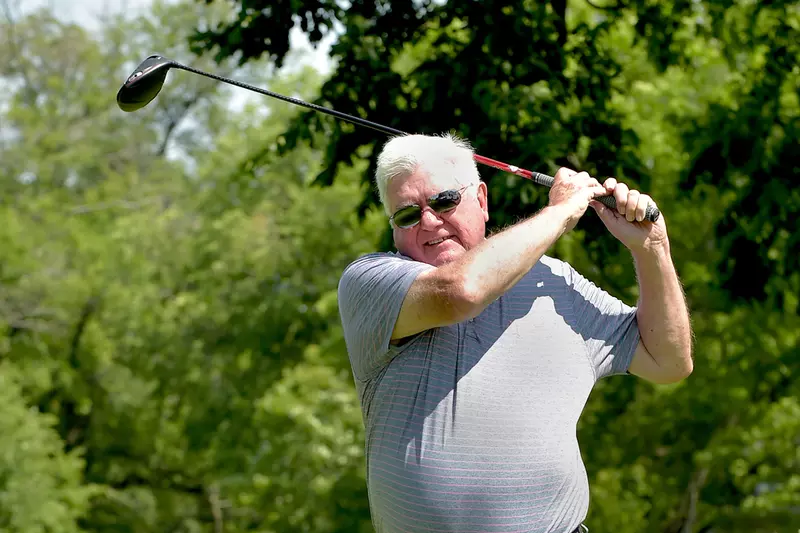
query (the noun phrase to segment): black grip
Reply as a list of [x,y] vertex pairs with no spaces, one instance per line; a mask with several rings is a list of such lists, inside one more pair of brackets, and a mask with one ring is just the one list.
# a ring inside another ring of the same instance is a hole
[[[645,220],[652,222],[656,222],[660,215],[659,209],[652,204],[649,204],[645,211]],[[612,196],[603,196],[601,197],[596,197],[595,199],[610,208],[616,210],[616,199]]]
[[[551,188],[555,180],[554,177],[544,174],[536,172],[531,172],[530,179],[537,183]],[[645,220],[652,222],[656,222],[660,215],[660,210],[652,204],[649,204],[646,209],[645,214]],[[595,199],[610,208],[616,210],[616,199],[612,196],[603,196],[601,197],[596,197]]]

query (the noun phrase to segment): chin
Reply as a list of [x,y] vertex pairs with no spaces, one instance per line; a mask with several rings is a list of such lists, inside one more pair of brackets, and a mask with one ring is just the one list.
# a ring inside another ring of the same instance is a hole
[[414,247],[414,249],[397,249],[403,254],[417,261],[425,263],[437,267],[447,264],[457,259],[467,251],[459,244],[457,245],[452,245],[438,251],[438,252],[428,249]]
[[428,258],[425,262],[437,267],[444,265],[453,261],[457,259],[460,255],[464,253],[463,251],[447,251],[439,254],[432,258]]

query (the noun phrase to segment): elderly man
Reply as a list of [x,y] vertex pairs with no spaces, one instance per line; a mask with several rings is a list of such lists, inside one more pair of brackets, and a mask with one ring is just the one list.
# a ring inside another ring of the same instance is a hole
[[[556,174],[547,205],[535,215],[487,238],[485,225],[489,219],[487,187],[480,179],[469,143],[455,137],[410,135],[389,140],[379,158],[375,182],[392,227],[397,253],[370,253],[347,266],[339,283],[339,304],[345,337],[366,428],[367,485],[373,523],[377,532],[564,533],[583,531],[589,504],[589,487],[576,436],[576,424],[594,384],[603,377],[629,373],[655,383],[674,383],[692,372],[690,323],[682,289],[673,265],[663,216],[654,224],[643,219],[650,198],[610,178],[602,184],[585,173],[562,168]],[[590,205],[610,232],[632,252],[641,296],[636,307],[630,307],[591,283],[566,263],[544,255],[560,236],[572,229]],[[616,213],[593,198],[612,194],[618,203]]]

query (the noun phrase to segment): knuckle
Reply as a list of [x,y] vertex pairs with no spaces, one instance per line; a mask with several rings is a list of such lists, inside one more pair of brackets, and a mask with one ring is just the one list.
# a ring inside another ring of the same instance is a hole
[[565,178],[572,176],[576,172],[566,167],[561,167],[557,170],[556,175],[556,177]]

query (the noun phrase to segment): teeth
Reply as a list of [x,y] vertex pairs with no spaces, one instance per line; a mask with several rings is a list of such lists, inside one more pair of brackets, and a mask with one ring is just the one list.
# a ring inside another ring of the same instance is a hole
[[445,238],[442,238],[432,241],[429,242],[428,245],[434,245],[442,242],[446,239]]

